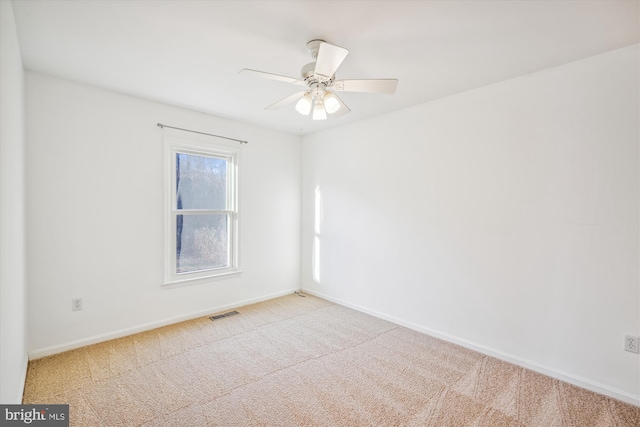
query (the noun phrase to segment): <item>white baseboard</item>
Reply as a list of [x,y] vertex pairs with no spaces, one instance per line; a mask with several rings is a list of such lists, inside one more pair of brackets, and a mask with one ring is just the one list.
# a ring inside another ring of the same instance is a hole
[[627,392],[610,387],[591,380],[567,373],[557,369],[544,366],[532,361],[520,358],[514,355],[499,351],[486,346],[463,339],[410,322],[333,297],[311,289],[302,288],[302,291],[318,297],[391,322],[408,328],[461,346],[478,352],[531,370],[606,396],[640,407],[640,396],[635,396]]
[[190,320],[229,309],[233,309],[244,306],[290,294],[300,289],[298,288],[294,288],[262,296],[213,307],[203,310],[152,322],[146,323],[132,327],[118,330],[111,332],[97,335],[61,344],[34,350],[28,353],[28,359],[33,360],[71,350],[90,345],[106,341],[123,337],[180,322]]

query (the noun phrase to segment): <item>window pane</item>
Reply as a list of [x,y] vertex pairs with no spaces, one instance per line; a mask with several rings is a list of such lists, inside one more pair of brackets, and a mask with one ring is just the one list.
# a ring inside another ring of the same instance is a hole
[[222,158],[194,155],[182,153],[176,153],[176,191],[177,209],[226,209],[227,193],[226,183],[227,169],[227,160]]
[[229,223],[227,214],[208,214],[204,215],[177,215],[176,242],[176,272],[181,273],[198,271],[225,267],[229,267],[228,238],[228,231]]

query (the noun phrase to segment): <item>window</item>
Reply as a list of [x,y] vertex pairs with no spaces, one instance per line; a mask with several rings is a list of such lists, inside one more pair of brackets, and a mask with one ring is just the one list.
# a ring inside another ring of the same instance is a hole
[[169,188],[166,199],[165,250],[166,255],[165,284],[238,273],[238,232],[237,179],[238,149],[192,140],[183,140],[165,136],[167,177],[165,185]]

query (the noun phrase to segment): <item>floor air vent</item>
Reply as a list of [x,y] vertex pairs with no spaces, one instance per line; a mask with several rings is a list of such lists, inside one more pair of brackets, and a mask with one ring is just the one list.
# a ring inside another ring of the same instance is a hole
[[213,321],[227,317],[239,314],[241,314],[237,311],[232,311],[230,312],[218,315],[212,316],[209,318]]

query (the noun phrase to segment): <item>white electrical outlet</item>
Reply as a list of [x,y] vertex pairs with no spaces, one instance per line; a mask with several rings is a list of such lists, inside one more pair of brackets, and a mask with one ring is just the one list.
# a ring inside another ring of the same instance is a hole
[[624,350],[627,351],[638,354],[639,352],[640,354],[640,349],[639,336],[625,335],[625,345]]
[[83,306],[82,302],[82,298],[74,298],[76,299],[72,299],[72,311],[77,311],[82,310]]

